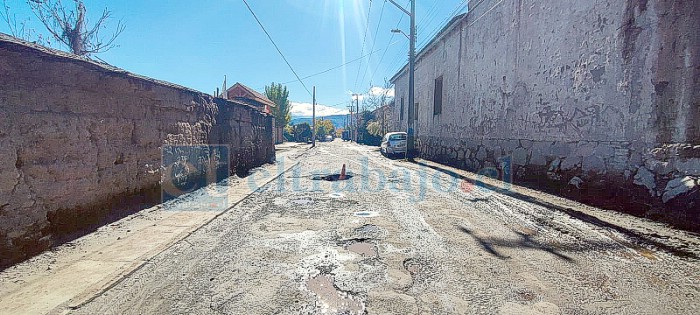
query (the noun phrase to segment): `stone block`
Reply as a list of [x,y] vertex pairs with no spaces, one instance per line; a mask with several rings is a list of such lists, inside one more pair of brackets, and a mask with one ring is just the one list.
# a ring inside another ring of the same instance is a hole
[[568,156],[571,155],[572,151],[572,145],[571,145],[567,143],[559,142],[550,146],[549,151],[551,155],[556,157],[563,158]]
[[662,200],[665,204],[669,201],[682,194],[689,192],[697,187],[697,178],[686,176],[684,177],[679,177],[672,180],[667,183],[666,187],[662,196]]
[[615,151],[616,147],[612,145],[606,143],[602,143],[597,146],[596,146],[594,150],[594,154],[599,157],[606,159],[615,155]]
[[564,170],[569,170],[573,169],[578,166],[581,165],[581,158],[579,157],[574,156],[570,156],[563,159],[561,165],[561,169]]
[[584,141],[582,141],[577,144],[575,151],[572,155],[575,156],[583,157],[587,157],[595,154],[596,149],[598,145],[596,143]]
[[673,162],[663,162],[653,159],[649,159],[644,162],[644,166],[651,171],[656,174],[663,175],[667,175],[673,172],[674,171],[674,167],[672,163]]
[[684,175],[689,175],[700,176],[700,158],[692,158],[688,159],[680,159],[675,161],[674,165],[676,170],[680,173]]
[[537,153],[533,152],[530,160],[530,164],[533,165],[542,166],[546,166],[547,164],[547,158],[542,154]]
[[528,155],[528,151],[524,148],[519,148],[512,152],[512,161],[513,165],[522,166],[526,165],[527,163]]
[[656,182],[654,174],[644,167],[640,167],[634,177],[633,182],[634,184],[646,187],[650,193],[652,197],[655,195]]
[[535,143],[531,140],[530,140],[523,139],[519,140],[519,145],[524,148],[527,149],[529,149],[533,147],[533,143]]
[[484,161],[487,157],[487,151],[482,145],[478,150],[475,155],[475,158],[480,161]]
[[604,160],[600,157],[596,155],[591,156],[583,157],[581,167],[583,172],[594,172],[600,174],[605,173],[605,164]]

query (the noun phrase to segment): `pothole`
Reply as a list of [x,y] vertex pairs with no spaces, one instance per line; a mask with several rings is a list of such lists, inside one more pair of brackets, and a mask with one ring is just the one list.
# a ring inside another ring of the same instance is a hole
[[421,264],[417,261],[413,259],[409,258],[409,259],[404,260],[403,264],[405,269],[409,272],[412,276],[420,272],[421,268]]
[[375,234],[380,232],[380,228],[376,225],[370,224],[366,224],[362,226],[357,228],[354,230],[356,233],[363,234]]
[[341,179],[341,174],[331,174],[329,175],[318,176],[314,176],[310,179],[315,180],[335,181],[337,181],[348,180],[352,178],[353,176],[354,175],[346,174],[344,178]]
[[366,224],[356,228],[352,232],[353,237],[357,238],[374,239],[383,239],[386,235],[386,231],[380,227],[376,225],[372,224]]
[[321,307],[321,313],[326,314],[364,314],[364,306],[362,302],[357,300],[351,295],[346,292],[339,290],[334,284],[334,279],[329,275],[323,273],[312,278],[307,281],[307,288],[316,295]]

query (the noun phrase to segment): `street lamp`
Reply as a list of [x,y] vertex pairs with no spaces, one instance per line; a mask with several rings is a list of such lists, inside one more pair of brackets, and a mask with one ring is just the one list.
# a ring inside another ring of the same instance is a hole
[[408,36],[406,33],[399,29],[392,29],[391,32],[394,33],[399,33],[403,35],[408,39],[410,40],[409,34]]
[[[407,142],[407,146],[406,155],[407,159],[412,160],[412,155],[415,150],[414,120],[415,114],[415,92],[414,88],[415,78],[415,51],[416,37],[415,0],[410,0],[410,11],[404,8],[393,0],[387,0],[410,17],[410,35],[407,36],[410,42],[409,55],[409,88],[408,103]],[[392,32],[405,34],[402,30],[394,29]]]

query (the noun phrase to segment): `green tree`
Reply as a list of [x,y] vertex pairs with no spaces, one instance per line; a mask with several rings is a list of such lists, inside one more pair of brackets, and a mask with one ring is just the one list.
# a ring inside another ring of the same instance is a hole
[[294,137],[297,142],[305,142],[311,139],[312,135],[311,126],[307,123],[299,123],[301,124],[294,125]]
[[269,86],[265,86],[265,93],[266,97],[275,103],[276,107],[271,110],[275,118],[277,126],[287,126],[291,120],[291,116],[290,112],[291,108],[291,104],[288,98],[289,94],[287,87],[280,84],[275,84],[274,82]]
[[367,125],[367,131],[370,135],[377,136],[383,136],[382,133],[382,128],[381,124],[377,121],[371,120]]
[[318,139],[322,139],[327,135],[333,135],[335,132],[335,128],[331,120],[316,120],[316,135]]

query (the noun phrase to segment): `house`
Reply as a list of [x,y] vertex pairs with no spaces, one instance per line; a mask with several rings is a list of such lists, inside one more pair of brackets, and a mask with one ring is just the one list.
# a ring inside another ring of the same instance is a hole
[[[237,83],[230,88],[226,90],[226,98],[241,103],[257,108],[260,111],[272,115],[272,109],[276,107],[275,103],[264,95],[240,83]],[[280,126],[274,125],[273,140],[275,144],[283,143],[284,139],[283,134],[284,126]],[[273,123],[277,121],[274,119]]]
[[262,94],[240,83],[237,83],[226,91],[226,98],[230,100],[234,100],[257,108],[262,112],[270,114],[272,113],[272,108],[276,107],[275,103]]
[[376,121],[380,123],[382,134],[389,132],[400,131],[406,131],[404,130],[399,130],[397,125],[391,116],[393,115],[395,110],[394,108],[395,100],[393,99],[386,104],[372,111],[372,115]]

